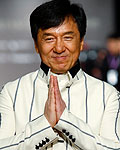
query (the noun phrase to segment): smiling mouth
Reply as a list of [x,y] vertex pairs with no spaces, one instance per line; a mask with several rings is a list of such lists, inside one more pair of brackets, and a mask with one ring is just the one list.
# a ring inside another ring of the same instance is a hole
[[56,56],[51,58],[53,58],[53,59],[61,61],[62,60],[64,60],[68,57],[66,56]]
[[57,59],[62,58],[66,58],[66,56],[57,56],[53,58],[59,58]]
[[68,56],[66,55],[62,55],[64,56],[60,55],[55,55],[57,56],[51,56],[54,58],[66,58]]

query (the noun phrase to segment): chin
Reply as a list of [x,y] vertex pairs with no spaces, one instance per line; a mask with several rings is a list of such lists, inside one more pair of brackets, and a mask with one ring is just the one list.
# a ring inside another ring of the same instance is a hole
[[62,74],[66,73],[69,69],[70,67],[69,66],[65,64],[60,64],[62,65],[56,65],[55,68],[51,68],[51,71],[54,73],[58,74]]
[[59,74],[63,74],[67,72],[69,70],[62,69],[58,69],[60,70],[57,69],[55,70],[50,70],[54,73]]

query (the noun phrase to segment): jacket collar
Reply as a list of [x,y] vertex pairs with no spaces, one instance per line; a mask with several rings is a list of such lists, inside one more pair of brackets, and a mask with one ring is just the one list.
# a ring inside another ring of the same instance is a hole
[[84,77],[84,73],[80,67],[80,65],[79,61],[77,61],[75,66],[69,70],[66,74],[60,74],[60,75],[52,73],[49,67],[42,62],[41,65],[40,69],[39,70],[39,75],[38,73],[39,78],[43,78],[42,79],[46,84],[47,82],[48,88],[49,86],[50,75],[52,75],[57,76],[57,77],[60,87],[65,87],[63,88],[67,87],[65,88],[69,87],[68,88],[74,83],[78,81],[78,80],[82,82],[80,83],[82,83]]
[[[80,69],[80,63],[78,59],[75,65],[75,66],[72,67],[69,71],[72,77],[73,78],[74,78],[76,74],[77,74]],[[42,62],[41,61],[41,66],[40,66],[42,70],[43,70],[46,75],[47,76],[50,68],[45,64]]]
[[58,76],[57,77],[58,81],[60,86],[66,88],[64,87],[69,87],[76,81],[81,80],[82,82],[84,74],[81,68],[80,67],[80,63],[81,62],[77,61],[75,66],[69,70],[66,74],[60,74],[60,75],[52,73],[49,67],[42,62],[40,68],[38,76],[43,79],[43,80],[46,84],[47,82],[48,88],[49,86],[50,75]]

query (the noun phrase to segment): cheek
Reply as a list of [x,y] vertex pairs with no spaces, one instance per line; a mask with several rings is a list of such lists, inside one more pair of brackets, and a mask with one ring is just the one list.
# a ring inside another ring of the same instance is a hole
[[80,48],[76,46],[74,46],[71,50],[71,55],[72,53],[73,57],[79,57],[80,52]]
[[72,56],[72,64],[73,64],[79,59],[80,51],[79,49],[76,49],[72,54],[71,58]]
[[[72,53],[77,53],[80,52],[80,43],[78,42],[79,40],[77,42],[77,39],[74,41],[69,45],[68,45],[70,50],[71,50]],[[76,51],[77,51],[78,52],[76,52]]]
[[45,45],[39,45],[39,51],[40,55],[47,56],[50,52],[50,47]]
[[51,54],[52,56],[51,52],[52,53],[49,49],[45,47],[41,47],[40,52],[39,52],[41,60],[48,65],[49,65],[50,59],[51,61]]
[[79,57],[79,53],[77,52],[75,52],[72,57],[73,63],[77,61]]

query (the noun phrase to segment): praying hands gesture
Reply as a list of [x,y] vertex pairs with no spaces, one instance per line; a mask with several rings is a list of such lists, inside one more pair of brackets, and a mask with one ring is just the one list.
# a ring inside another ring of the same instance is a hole
[[66,106],[66,105],[61,96],[61,95],[58,84],[57,77],[52,75],[50,77],[49,89],[48,94],[48,98],[46,102],[45,107],[44,114],[49,123],[50,123],[51,127],[54,127],[59,120]]

